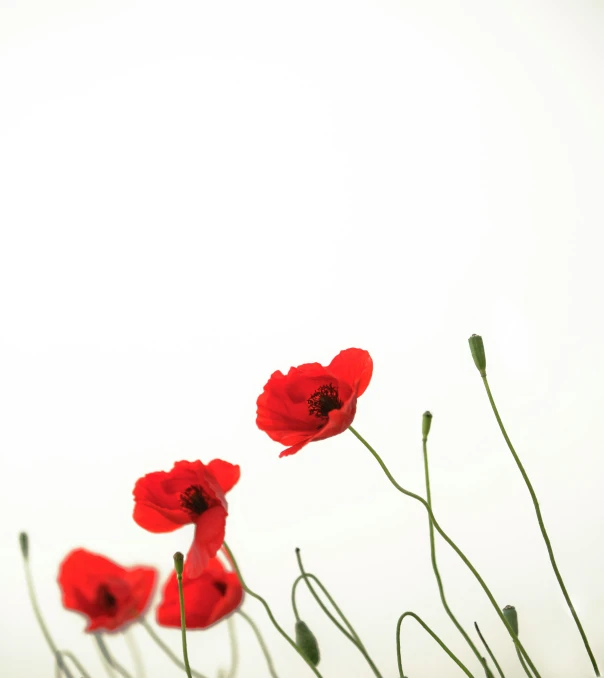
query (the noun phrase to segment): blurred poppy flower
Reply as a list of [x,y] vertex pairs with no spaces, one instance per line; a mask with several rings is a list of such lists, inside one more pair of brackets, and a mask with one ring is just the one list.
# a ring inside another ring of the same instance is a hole
[[356,411],[357,398],[363,394],[371,379],[373,367],[372,359],[367,351],[355,347],[342,351],[325,367],[316,362],[291,368],[286,376],[279,370],[272,374],[257,402],[257,426],[274,440],[288,446],[279,457],[295,454],[309,442],[325,439],[343,432],[352,424]]
[[83,549],[76,549],[69,553],[59,567],[58,582],[61,589],[63,605],[67,608],[85,615],[88,619],[87,632],[100,631],[119,631],[143,614],[149,602],[155,585],[157,574],[155,568],[139,566],[130,568],[125,568],[102,556]]
[[190,578],[198,577],[208,564],[209,559],[216,555],[224,540],[226,519],[228,508],[225,494],[238,482],[240,475],[240,467],[218,459],[206,465],[199,461],[178,461],[171,471],[149,473],[136,482],[133,492],[135,503],[133,517],[136,523],[150,532],[159,533],[169,532],[191,523],[195,525],[194,539],[185,562],[184,574]]
[[[206,628],[214,624],[233,612],[242,602],[243,590],[240,582],[235,572],[227,572],[220,561],[216,558],[212,558],[203,572],[199,577],[192,579],[183,576],[183,591],[185,603],[185,619],[187,629]],[[166,583],[163,591],[162,600],[156,611],[157,623],[163,626],[181,628],[179,597],[176,574],[174,571]]]

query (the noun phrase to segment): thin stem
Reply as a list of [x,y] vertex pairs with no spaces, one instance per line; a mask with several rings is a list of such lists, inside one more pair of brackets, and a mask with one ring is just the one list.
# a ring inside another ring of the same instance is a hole
[[463,664],[434,632],[423,621],[420,617],[411,611],[407,611],[400,616],[397,625],[396,631],[397,659],[400,677],[401,678],[405,678],[403,671],[401,655],[401,641],[400,637],[401,631],[401,627],[403,620],[406,616],[412,616],[432,637],[448,655],[461,669],[468,676],[472,678],[472,674],[468,670]]
[[141,654],[135,638],[130,627],[125,633],[126,643],[131,654],[137,678],[145,678],[146,676]]
[[111,668],[113,669],[124,678],[132,678],[131,674],[111,655],[100,633],[95,633],[93,634],[101,653]]
[[270,653],[259,629],[251,617],[239,609],[238,613],[251,627],[257,639],[266,660],[268,668],[272,678],[278,678]]
[[476,622],[473,622],[478,635],[499,673],[501,678],[505,678],[505,677],[500,666],[490,648],[483,636]]
[[318,670],[307,658],[300,650],[295,642],[283,629],[278,623],[274,616],[270,607],[264,598],[247,587],[242,577],[240,570],[231,550],[225,542],[223,547],[231,561],[234,569],[237,574],[243,588],[249,595],[261,602],[265,609],[270,620],[277,630],[282,636],[301,657],[317,677],[322,678],[321,674]]
[[[476,647],[451,610],[447,602],[442,581],[438,567],[436,557],[434,531],[432,518],[429,516],[430,549],[432,566],[437,583],[442,604],[449,617],[468,644],[478,659],[481,665],[484,663],[483,658]],[[426,495],[428,507],[432,510],[430,482],[428,458],[427,441],[424,436],[422,443],[425,475]]]
[[496,406],[485,374],[482,378],[491,406],[501,431],[511,453],[519,469],[529,491],[535,510],[538,522],[548,553],[553,570],[561,590],[575,622],[580,634],[587,652],[596,676],[600,676],[599,668],[592,652],[587,638],[563,581],[556,563],[551,543],[546,530],[537,498],[535,492],[526,472],[508,436]]
[[517,647],[516,649],[517,655],[522,667],[529,678],[533,678],[524,660],[522,655],[518,649]]
[[239,661],[238,645],[234,621],[234,617],[232,615],[228,617],[227,622],[231,652],[231,666],[226,678],[234,678],[237,672]]
[[505,618],[500,608],[486,584],[478,572],[460,549],[443,530],[435,518],[429,505],[422,497],[404,488],[398,484],[379,455],[363,437],[350,426],[349,429],[371,453],[379,464],[387,477],[397,490],[422,504],[426,509],[435,528],[443,538],[457,554],[472,573],[483,589],[516,646],[517,646],[524,655],[535,675],[535,678],[540,678],[540,674],[537,671],[518,637],[513,632],[511,627]]
[[380,673],[364,646],[358,635],[350,623],[322,584],[314,577],[321,589],[352,634],[352,638],[329,612],[322,602],[312,586],[309,579],[306,575],[301,558],[300,549],[296,548],[296,552],[299,568],[309,590],[316,601],[322,609],[335,624],[357,647],[371,668],[376,678],[382,678]]
[[59,668],[67,678],[75,678],[63,660],[62,653],[58,649],[47,627],[38,604],[33,583],[29,562],[29,557],[24,555],[23,562],[27,587],[31,605],[38,624]]
[[189,663],[187,646],[186,633],[185,608],[183,588],[182,577],[182,566],[180,571],[176,571],[179,594],[180,611],[181,619],[181,626],[182,648],[185,668],[188,678],[192,678],[191,671]]
[[[300,617],[298,613],[297,606],[295,599],[295,595],[297,588],[299,582],[305,579],[311,579],[317,584],[341,617],[347,623],[346,619],[333,599],[315,575],[310,573],[304,573],[297,577],[292,587],[292,604],[294,611],[296,621],[300,621]],[[360,639],[352,635],[354,629],[350,626],[352,633],[349,633],[331,613],[319,598],[315,596],[315,599],[323,611],[337,628],[353,643],[358,645],[362,645]]]
[[[145,618],[140,618],[139,622],[162,651],[180,668],[186,671],[186,666],[180,659],[164,642],[147,621]],[[191,673],[194,678],[208,678],[205,675],[195,670],[191,669]]]

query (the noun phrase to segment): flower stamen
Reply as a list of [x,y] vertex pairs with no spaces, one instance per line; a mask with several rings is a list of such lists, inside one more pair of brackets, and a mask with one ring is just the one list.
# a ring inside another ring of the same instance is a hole
[[117,608],[117,600],[116,598],[105,584],[100,584],[97,589],[97,603],[106,613],[110,615],[115,613]]
[[338,388],[331,383],[319,387],[307,400],[309,408],[309,414],[318,418],[327,419],[329,412],[341,408],[343,403],[339,398]]
[[209,501],[200,485],[192,485],[185,490],[180,496],[181,507],[185,510],[194,515],[199,516],[209,508]]

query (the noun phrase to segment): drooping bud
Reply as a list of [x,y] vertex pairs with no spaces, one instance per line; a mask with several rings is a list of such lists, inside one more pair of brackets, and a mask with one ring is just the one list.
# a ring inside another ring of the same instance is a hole
[[482,336],[474,334],[469,339],[470,350],[476,366],[482,377],[486,377],[486,359],[484,346]]
[[423,415],[422,422],[422,438],[424,441],[427,440],[431,425],[432,417],[433,416],[430,411],[426,411]]
[[180,577],[182,576],[184,567],[184,555],[180,552],[176,552],[173,556],[174,562],[174,566],[177,576]]
[[29,554],[29,545],[28,534],[25,532],[21,532],[19,535],[19,539],[20,547],[24,560],[28,560]]
[[304,656],[315,666],[319,665],[320,657],[319,647],[315,636],[310,630],[305,622],[300,620],[296,622],[295,631],[296,644]]
[[503,614],[506,620],[512,629],[515,635],[518,636],[518,619],[517,612],[515,606],[508,605],[503,608]]

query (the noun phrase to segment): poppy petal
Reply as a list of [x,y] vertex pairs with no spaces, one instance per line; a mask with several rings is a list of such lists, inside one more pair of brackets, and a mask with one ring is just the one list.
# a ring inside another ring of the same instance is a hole
[[207,467],[215,477],[224,494],[233,488],[240,478],[240,469],[239,465],[234,465],[220,459],[214,459],[207,464]]
[[332,374],[341,382],[348,383],[356,392],[357,397],[363,394],[370,382],[373,370],[373,362],[371,356],[366,350],[355,348],[350,348],[340,352],[331,362],[327,369]]
[[184,573],[188,578],[193,579],[200,576],[208,564],[210,558],[214,557],[222,545],[224,541],[227,511],[219,505],[204,512],[197,520],[194,538],[184,565]]

